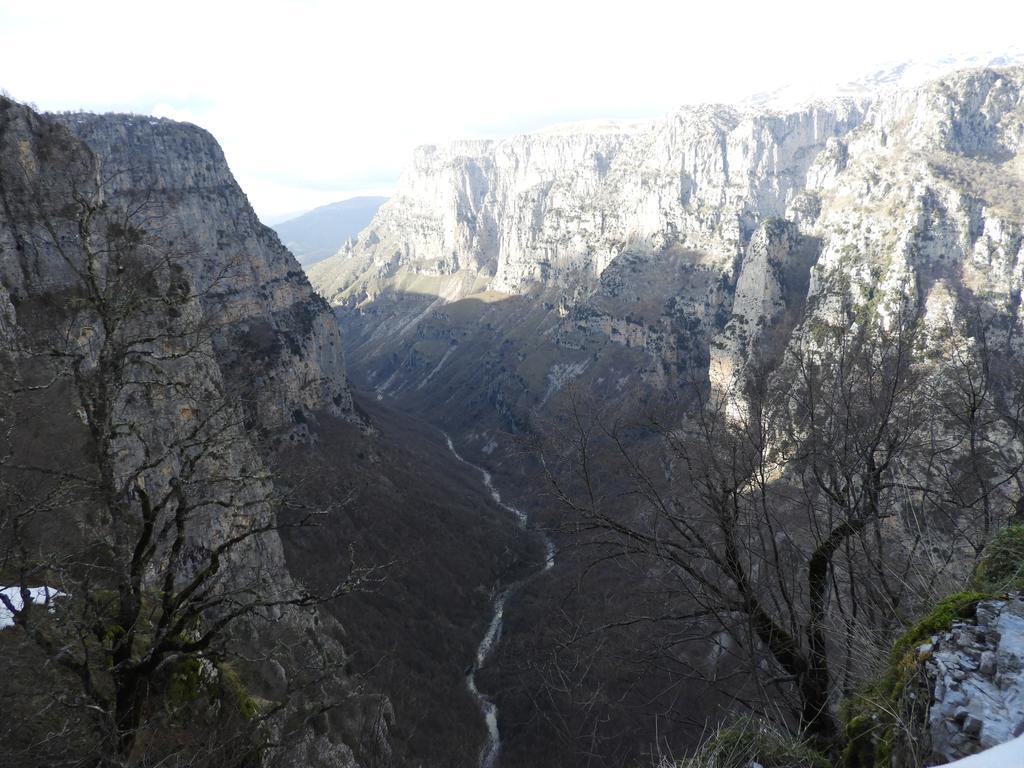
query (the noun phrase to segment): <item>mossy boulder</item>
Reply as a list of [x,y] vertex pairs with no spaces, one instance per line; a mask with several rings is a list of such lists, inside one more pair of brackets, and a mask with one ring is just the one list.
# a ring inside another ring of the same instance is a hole
[[987,545],[974,574],[974,579],[977,586],[993,593],[1012,592],[1024,592],[1024,525],[1010,525],[998,532]]

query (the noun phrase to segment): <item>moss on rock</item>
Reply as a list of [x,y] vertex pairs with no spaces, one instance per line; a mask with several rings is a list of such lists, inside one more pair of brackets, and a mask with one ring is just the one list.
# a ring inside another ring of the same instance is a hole
[[258,699],[251,695],[243,682],[237,670],[230,663],[220,663],[217,668],[219,675],[221,699],[232,702],[241,715],[248,720],[254,720],[260,713],[260,703]]
[[977,586],[991,592],[1024,592],[1024,525],[1011,525],[999,531],[987,545],[974,574],[974,579]]
[[886,668],[880,679],[844,703],[839,711],[844,724],[845,745],[842,763],[847,768],[890,768],[892,756],[907,728],[923,715],[927,704],[918,696],[907,696],[908,692],[914,689],[924,673],[923,663],[931,656],[926,646],[933,635],[948,630],[957,619],[971,618],[978,602],[991,596],[974,590],[948,595],[938,602],[932,611],[920,619],[895,641]]
[[168,679],[164,696],[164,706],[168,713],[174,715],[180,713],[200,697],[207,682],[204,675],[201,661],[197,658],[190,658],[174,665]]
[[[170,670],[163,687],[163,704],[168,714],[176,718],[196,717],[197,711],[235,711],[246,720],[254,720],[261,712],[261,701],[250,694],[237,669],[229,662],[212,663],[202,658],[190,658],[175,664]],[[194,705],[203,702],[199,710],[194,709]],[[224,710],[224,705],[231,709]]]

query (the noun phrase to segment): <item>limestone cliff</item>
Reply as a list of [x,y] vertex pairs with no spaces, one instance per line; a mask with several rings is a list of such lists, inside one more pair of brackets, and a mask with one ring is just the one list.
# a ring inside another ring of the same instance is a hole
[[787,114],[761,113],[723,106],[686,108],[652,125],[583,124],[497,142],[458,142],[446,147],[420,147],[394,195],[352,247],[310,270],[315,286],[333,302],[374,292],[366,276],[381,279],[402,270],[436,277],[462,275],[462,281],[425,281],[422,290],[457,298],[483,286],[512,294],[534,286],[578,282],[580,271],[596,278],[625,247],[655,251],[669,244],[708,252],[727,270],[757,225],[766,218],[781,216],[805,185],[811,164],[832,138],[845,135],[863,120],[863,105],[855,101],[839,101]]
[[252,409],[253,422],[268,430],[301,423],[310,412],[321,410],[350,418],[352,414],[339,332],[330,312],[312,289],[293,255],[281,244],[275,232],[260,223],[230,171],[218,143],[207,131],[190,124],[141,116],[72,114],[58,116],[99,157],[106,195],[127,205],[144,205],[153,228],[170,243],[194,256],[185,260],[205,311],[216,314],[222,326],[212,339],[225,379],[236,395]]
[[[624,386],[672,387],[685,374],[730,392],[754,369],[771,369],[791,343],[805,343],[816,328],[848,325],[854,307],[875,311],[884,323],[904,305],[933,319],[964,315],[970,305],[990,316],[1015,317],[1020,294],[1022,227],[1021,88],[1024,69],[966,69],[920,87],[815,103],[781,112],[762,105],[687,107],[653,124],[583,124],[501,141],[462,142],[418,150],[396,193],[354,244],[309,271],[316,289],[338,308],[342,325],[353,335],[354,373],[373,387],[431,391],[442,378],[431,370],[458,367],[463,330],[444,330],[447,346],[418,344],[435,320],[452,317],[451,302],[484,300],[493,327],[518,350],[516,382],[493,379],[486,386],[506,391],[500,400],[520,399],[520,415],[547,400],[548,382],[565,379],[550,360],[606,341],[642,354],[631,364],[638,372],[602,370],[606,356],[596,355],[582,378],[621,380]],[[541,331],[523,342],[494,315],[527,302]],[[607,300],[610,285],[622,305],[613,309]],[[651,302],[651,286],[663,299]]]
[[818,305],[835,304],[840,291],[860,303],[874,302],[882,319],[892,315],[901,300],[921,309],[929,305],[935,291],[947,286],[963,300],[973,296],[992,312],[1013,315],[1019,300],[1023,211],[1020,201],[1024,183],[1021,130],[1024,123],[1024,68],[1002,70],[972,70],[956,74],[913,91],[897,94],[875,103],[864,125],[817,162],[807,192],[809,207],[821,212],[803,219],[803,229],[822,240],[821,255],[811,277],[810,297]]
[[[203,620],[217,622],[231,599],[265,607],[246,611],[227,639],[229,658],[248,658],[236,699],[267,714],[268,738],[288,741],[289,750],[265,749],[262,759],[275,765],[354,765],[352,730],[334,721],[287,734],[302,715],[288,691],[300,690],[311,699],[347,700],[353,712],[362,705],[345,673],[341,627],[327,615],[290,605],[304,591],[291,575],[275,522],[279,507],[264,437],[292,432],[304,412],[351,415],[337,327],[288,252],[258,223],[210,135],[192,126],[126,116],[51,118],[0,98],[0,329],[3,507],[0,558],[4,579],[25,579],[26,568],[68,584],[67,622],[100,600],[103,577],[82,583],[82,573],[110,572],[96,551],[116,551],[140,529],[138,589],[146,595],[177,588],[210,568],[220,554],[231,567],[212,567]],[[359,727],[387,753],[386,727],[380,718],[369,728]],[[100,500],[119,495],[117,513],[108,519]],[[229,674],[207,664],[206,675],[223,687]],[[30,690],[60,697],[40,679]],[[71,720],[66,738],[75,739],[81,720]],[[107,340],[120,351],[113,359],[104,358]],[[65,475],[75,477],[70,492],[64,492]],[[98,422],[89,402],[105,410]],[[37,750],[28,761],[49,759]],[[109,477],[96,466],[112,466]],[[90,139],[91,147],[68,128]]]

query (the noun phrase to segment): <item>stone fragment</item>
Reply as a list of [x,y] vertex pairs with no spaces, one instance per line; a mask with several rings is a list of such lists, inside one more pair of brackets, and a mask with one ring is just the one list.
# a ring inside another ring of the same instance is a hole
[[990,650],[988,651],[984,651],[981,655],[979,665],[979,672],[984,675],[989,676],[994,675],[996,668],[996,654]]
[[975,738],[979,738],[981,734],[983,726],[983,721],[972,715],[968,715],[964,721],[963,727],[964,733]]

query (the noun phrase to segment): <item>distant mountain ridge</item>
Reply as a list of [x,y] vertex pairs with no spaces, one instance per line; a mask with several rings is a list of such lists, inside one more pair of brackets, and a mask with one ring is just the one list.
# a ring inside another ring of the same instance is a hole
[[359,196],[319,207],[274,226],[283,243],[289,248],[303,266],[308,266],[335,254],[349,238],[354,237],[369,224],[378,209],[388,198],[379,196]]
[[933,59],[889,61],[871,72],[849,81],[824,84],[792,84],[771,90],[754,94],[742,102],[745,107],[790,111],[813,102],[844,98],[860,99],[879,96],[896,91],[907,91],[960,70],[983,68],[998,68],[1024,65],[1024,48],[1016,46],[1007,50],[953,54]]

